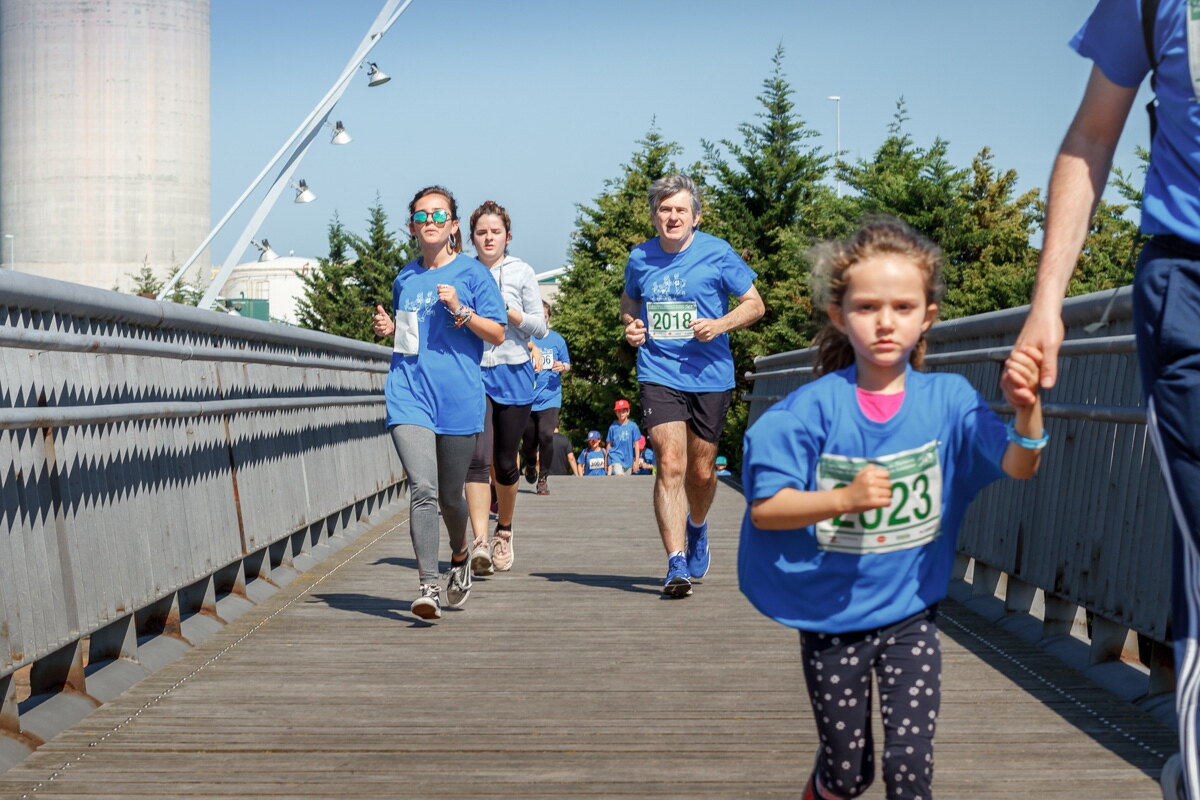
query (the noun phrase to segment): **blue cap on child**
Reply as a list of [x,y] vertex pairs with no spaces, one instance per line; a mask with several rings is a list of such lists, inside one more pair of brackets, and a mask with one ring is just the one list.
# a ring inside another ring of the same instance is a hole
[[596,430],[591,430],[588,434],[589,440],[597,440],[601,439],[601,434]]
[[720,467],[723,467],[727,465],[727,461],[726,457],[722,456],[718,456],[715,461],[715,464]]

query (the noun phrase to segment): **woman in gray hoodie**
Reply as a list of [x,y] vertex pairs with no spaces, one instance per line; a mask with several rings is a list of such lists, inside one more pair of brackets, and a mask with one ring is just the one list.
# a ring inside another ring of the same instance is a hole
[[[520,259],[507,255],[507,246],[511,239],[511,220],[504,208],[489,200],[475,210],[470,219],[470,229],[478,260],[488,267],[506,302],[507,321],[504,343],[486,346],[481,365],[487,406],[483,433],[479,437],[466,482],[466,494],[475,540],[472,550],[472,570],[476,576],[510,569],[513,562],[513,522],[519,478],[517,455],[520,441],[528,421],[534,396],[535,373],[528,345],[532,337],[543,337],[547,329],[538,282],[532,268]],[[488,526],[493,472],[498,510],[494,541],[488,543]]]

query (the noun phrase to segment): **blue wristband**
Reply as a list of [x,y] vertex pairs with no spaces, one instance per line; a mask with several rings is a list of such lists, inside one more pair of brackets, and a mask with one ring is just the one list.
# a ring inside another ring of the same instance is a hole
[[1031,450],[1043,450],[1047,445],[1049,440],[1049,436],[1044,428],[1041,438],[1037,439],[1031,439],[1023,436],[1015,430],[1015,420],[1010,420],[1006,427],[1007,434],[1009,440],[1024,449]]

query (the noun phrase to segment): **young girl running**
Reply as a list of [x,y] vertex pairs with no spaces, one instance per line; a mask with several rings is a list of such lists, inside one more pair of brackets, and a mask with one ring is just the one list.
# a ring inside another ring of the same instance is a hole
[[456,201],[447,189],[435,186],[420,190],[409,205],[409,231],[420,246],[422,257],[404,266],[394,281],[392,307],[395,319],[381,306],[377,306],[373,329],[378,336],[395,336],[394,352],[385,387],[388,428],[410,483],[410,532],[418,565],[420,596],[410,604],[413,614],[426,620],[440,619],[439,562],[439,507],[451,540],[451,562],[447,577],[446,600],[452,608],[466,603],[472,585],[466,531],[469,511],[462,492],[479,433],[484,428],[484,398],[480,364],[486,343],[495,345],[504,341],[504,301],[485,266],[463,254]]
[[[506,253],[511,239],[511,219],[504,208],[490,200],[478,207],[470,217],[471,237],[481,263],[488,268],[503,296],[506,320],[504,341],[484,349],[482,369],[486,408],[483,431],[478,439],[467,476],[466,493],[474,536],[471,559],[473,574],[485,576],[510,569],[514,561],[513,524],[520,472],[517,463],[519,444],[529,419],[534,398],[535,372],[528,345],[532,337],[544,336],[547,330],[538,283],[531,265]],[[493,543],[488,543],[488,525],[494,475],[497,521]]]
[[847,241],[821,244],[814,251],[814,302],[828,311],[830,323],[818,337],[817,378],[767,411],[745,435],[744,484],[749,505],[742,527],[738,566],[741,590],[763,614],[800,631],[802,665],[821,743],[803,798],[854,798],[864,793],[874,778],[874,748],[871,734],[872,670],[878,683],[884,733],[883,771],[888,798],[931,800],[933,739],[940,698],[941,667],[936,604],[946,596],[959,528],[969,502],[984,486],[1003,475],[1032,478],[1046,443],[1039,400],[1018,407],[1010,389],[1024,386],[1036,393],[1040,353],[1033,349],[1011,354],[1004,371],[1005,395],[1017,410],[1015,423],[1006,426],[962,376],[918,372],[942,289],[940,249],[894,217],[872,218]]

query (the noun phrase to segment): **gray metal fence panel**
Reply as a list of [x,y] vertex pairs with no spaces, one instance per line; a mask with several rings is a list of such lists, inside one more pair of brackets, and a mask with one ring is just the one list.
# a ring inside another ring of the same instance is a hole
[[[1144,427],[1140,378],[1129,338],[1133,331],[1130,288],[1069,299],[1063,308],[1068,342],[1088,353],[1061,358],[1058,384],[1042,398],[1050,408],[1059,407],[1045,423],[1052,438],[1037,476],[1031,481],[1000,480],[979,495],[966,516],[958,544],[959,552],[1164,643],[1167,639],[1170,601],[1170,504]],[[998,383],[1002,364],[973,351],[1011,347],[1029,308],[1023,307],[938,324],[929,332],[931,370],[962,373],[989,402],[1003,403]],[[816,352],[808,349],[758,358],[752,374],[751,424],[775,401],[813,378],[809,370]],[[938,355],[962,352],[969,363],[948,363]],[[1088,416],[1119,418],[1125,422],[1099,421]]]
[[391,352],[386,347],[64,283],[0,270],[0,606],[0,677],[297,532],[345,527],[331,523],[401,484],[402,469],[384,427],[383,387]]

